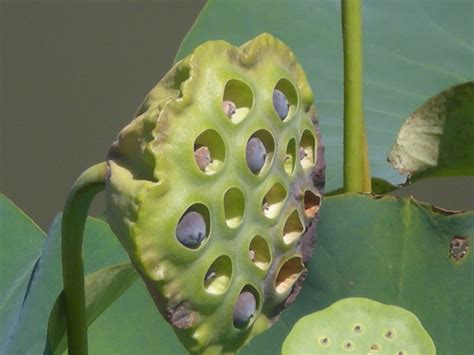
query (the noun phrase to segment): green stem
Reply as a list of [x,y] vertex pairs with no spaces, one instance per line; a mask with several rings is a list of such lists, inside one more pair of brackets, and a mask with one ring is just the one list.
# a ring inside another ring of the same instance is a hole
[[81,174],[74,184],[68,196],[65,206],[62,218],[62,264],[64,289],[66,312],[66,320],[69,354],[74,355],[86,355],[88,351],[87,338],[87,324],[84,283],[84,270],[82,254],[83,236],[84,229],[90,204],[97,193],[104,189],[107,170],[107,164],[104,161],[91,167]]
[[344,192],[371,192],[369,168],[363,111],[363,89],[362,85],[363,81],[362,66],[362,29],[361,0],[341,0],[342,10],[342,20],[344,63]]

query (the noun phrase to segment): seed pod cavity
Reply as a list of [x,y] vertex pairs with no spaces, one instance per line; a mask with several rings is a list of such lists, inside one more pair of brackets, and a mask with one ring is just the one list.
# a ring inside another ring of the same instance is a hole
[[293,286],[296,282],[305,269],[305,267],[302,261],[302,257],[296,256],[291,258],[284,262],[280,268],[274,282],[276,292],[281,295],[289,294]]
[[239,123],[246,118],[248,114],[253,106],[253,94],[248,84],[243,81],[235,79],[227,81],[224,91],[222,107],[225,114],[235,125]]
[[272,260],[270,251],[269,244],[265,238],[261,236],[257,235],[251,241],[249,248],[248,255],[251,262],[258,268],[262,270],[267,270],[269,267]]
[[276,218],[279,214],[287,196],[287,192],[283,186],[283,185],[279,183],[275,183],[268,191],[265,195],[262,201],[262,209],[264,216],[271,219]]
[[222,255],[217,258],[207,270],[204,277],[204,288],[208,293],[217,295],[222,294],[226,291],[229,285],[232,275],[232,262],[229,256],[225,255]]
[[304,194],[304,204],[305,214],[307,218],[314,218],[317,212],[319,211],[321,203],[321,197],[319,194],[309,190],[307,190]]
[[313,168],[316,162],[315,149],[315,139],[313,134],[309,130],[305,130],[301,138],[299,148],[299,156],[302,167],[307,170]]
[[283,239],[284,243],[288,245],[299,240],[305,229],[303,223],[302,223],[297,210],[294,210],[287,219],[284,226],[283,231]]
[[231,228],[237,228],[240,224],[244,216],[245,208],[245,197],[242,192],[239,188],[233,187],[226,191],[224,198],[224,208],[226,224]]
[[215,129],[208,129],[203,132],[195,139],[193,147],[194,151],[194,159],[197,166],[201,172],[207,175],[212,175],[220,171],[224,164],[225,156],[226,153],[225,144],[220,134]]
[[288,143],[285,155],[284,168],[287,174],[293,174],[296,164],[296,140],[293,138],[291,138]]

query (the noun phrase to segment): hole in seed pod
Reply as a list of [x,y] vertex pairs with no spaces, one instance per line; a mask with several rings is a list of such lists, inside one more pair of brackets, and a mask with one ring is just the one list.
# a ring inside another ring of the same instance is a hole
[[262,201],[262,206],[263,214],[268,218],[276,218],[280,211],[282,207],[287,194],[285,188],[279,183],[275,183],[271,188],[264,197]]
[[352,342],[348,341],[344,341],[343,346],[342,344],[343,349],[347,351],[351,351],[355,349],[355,346]]
[[272,136],[268,131],[264,130],[259,130],[252,135],[248,141],[246,147],[246,159],[247,165],[252,173],[256,175],[260,173],[264,169],[265,165],[270,165],[273,156],[274,150],[274,140]]
[[401,350],[397,352],[397,355],[405,355],[409,354],[405,351]]
[[209,231],[210,218],[208,208],[201,204],[197,204],[190,207],[182,216],[177,224],[175,234],[178,241],[183,245],[189,248],[194,249],[198,248],[203,242],[205,238],[207,238]]
[[253,105],[253,95],[251,90],[249,86],[243,82],[239,80],[232,79],[227,82],[224,90],[223,101],[223,109],[226,116],[229,117],[232,122],[236,124],[242,121],[246,117]]
[[276,278],[275,283],[275,288],[277,293],[283,294],[291,290],[291,289],[303,271],[304,267],[301,257],[293,257],[285,262],[281,267]]
[[321,196],[317,195],[311,191],[307,190],[309,191],[305,191],[304,198],[304,202],[305,214],[307,218],[314,218],[317,212],[319,211],[321,202]]
[[305,169],[313,167],[315,164],[315,139],[313,134],[309,130],[305,130],[300,141],[299,154],[300,161],[303,168]]
[[225,145],[220,135],[215,130],[209,129],[200,134],[196,139],[194,143],[194,158],[199,169],[206,174],[211,175],[217,173],[223,165],[225,157]]
[[318,340],[320,345],[325,346],[329,346],[330,344],[330,338],[326,337],[320,337]]
[[270,250],[267,241],[263,237],[259,236],[255,236],[252,240],[249,246],[249,257],[252,262],[260,269],[265,270],[269,267],[271,260]]
[[224,198],[224,208],[226,223],[230,228],[235,228],[239,226],[242,220],[245,208],[245,199],[243,193],[239,189],[235,188],[231,188],[225,193]]
[[396,335],[395,331],[392,329],[390,329],[385,331],[384,336],[387,339],[394,339]]
[[295,87],[289,80],[285,79],[281,79],[277,84],[273,92],[273,106],[276,113],[279,118],[284,121],[291,117],[295,111],[297,106],[298,100],[297,93]]
[[352,329],[354,333],[358,334],[362,334],[365,330],[364,326],[360,324],[355,324]]
[[257,311],[258,305],[258,294],[254,288],[247,284],[242,290],[236,301],[234,308],[233,315],[233,323],[234,327],[241,329],[246,327],[255,319],[255,315]]
[[369,353],[373,353],[380,352],[382,349],[380,345],[378,344],[372,344],[369,349]]
[[287,146],[285,158],[284,167],[285,171],[289,174],[292,174],[294,170],[295,166],[296,156],[296,143],[295,139],[292,138],[289,142]]
[[204,278],[204,287],[207,292],[214,294],[222,294],[226,291],[231,279],[232,273],[232,264],[231,259],[227,256],[224,255],[217,258],[212,264],[209,268]]
[[298,240],[304,231],[304,227],[299,217],[298,211],[294,210],[287,220],[284,227],[283,232],[283,240],[285,244],[290,244],[295,241]]

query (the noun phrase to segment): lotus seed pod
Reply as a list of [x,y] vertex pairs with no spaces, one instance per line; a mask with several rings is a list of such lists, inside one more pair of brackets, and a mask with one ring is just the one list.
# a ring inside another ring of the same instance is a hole
[[304,317],[297,322],[284,342],[282,349],[282,355],[303,354],[377,354],[375,353],[402,355],[415,354],[434,355],[436,351],[433,341],[416,316],[412,313],[400,307],[382,304],[378,302],[364,298],[346,298],[335,303],[327,308]]
[[273,103],[275,110],[278,114],[280,118],[280,119],[284,120],[287,117],[289,109],[289,105],[286,97],[280,90],[276,89],[275,89],[273,93]]
[[197,248],[200,244],[204,238],[206,234],[206,227],[204,219],[200,213],[192,211],[185,214],[179,222],[177,226],[176,232],[176,236],[179,241],[182,244],[190,248]]
[[[300,290],[315,241],[316,224],[324,181],[324,159],[313,95],[304,72],[289,48],[269,34],[263,34],[239,47],[235,47],[224,41],[213,41],[202,44],[172,68],[144,100],[131,123],[120,132],[108,155],[109,172],[106,184],[106,197],[109,223],[144,281],[158,309],[171,325],[184,346],[192,353],[219,352],[235,352],[255,336],[271,326],[284,308],[293,302]],[[273,97],[276,90],[283,94],[287,103],[287,112],[283,121],[274,106]],[[298,160],[300,146],[304,149],[306,157]]]
[[247,143],[246,152],[246,158],[249,169],[254,173],[258,173],[264,165],[266,157],[266,149],[263,143],[260,139],[256,137],[252,137]]

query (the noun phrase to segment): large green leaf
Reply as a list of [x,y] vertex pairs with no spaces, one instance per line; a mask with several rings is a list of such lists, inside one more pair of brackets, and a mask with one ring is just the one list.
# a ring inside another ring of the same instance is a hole
[[[124,354],[154,353],[159,349],[165,354],[182,354],[186,353],[174,334],[170,325],[161,317],[142,282],[138,281],[131,286],[110,308],[105,311],[89,329],[89,346],[91,354]],[[17,320],[12,330],[5,346],[0,352],[7,354],[41,354],[45,346],[48,323],[48,317],[62,288],[62,281],[60,261],[60,215],[54,221],[45,244],[37,267],[31,278],[30,287],[21,308],[16,316]],[[87,274],[110,265],[120,263],[128,260],[127,256],[111,231],[107,223],[94,218],[89,218],[86,225],[84,250],[85,268]]]
[[380,199],[364,195],[351,194],[325,198],[318,229],[318,239],[315,252],[310,264],[308,276],[299,297],[283,314],[280,321],[270,330],[255,338],[250,345],[243,349],[242,354],[279,354],[283,340],[297,320],[304,316],[327,307],[339,299],[350,297],[367,297],[383,303],[397,305],[415,313],[433,339],[439,354],[468,354],[474,347],[472,320],[474,316],[474,295],[470,281],[474,279],[474,259],[469,253],[459,261],[449,256],[451,241],[454,236],[464,236],[471,245],[474,238],[474,212],[452,214],[426,204],[419,203],[412,199],[399,199],[389,196]]
[[[443,0],[419,1],[384,0],[380,1],[364,1],[364,42],[365,94],[364,103],[372,175],[398,184],[404,179],[386,162],[386,158],[402,123],[418,107],[431,96],[450,86],[471,80],[474,75],[474,32],[471,19],[474,8],[474,3],[470,0],[447,1]],[[181,47],[177,58],[181,58],[190,52],[192,48],[206,40],[223,39],[235,44],[241,44],[263,32],[270,32],[290,46],[304,67],[315,94],[320,117],[322,134],[326,144],[327,180],[328,191],[342,186],[342,146],[343,80],[340,2],[332,0],[309,1],[305,0],[209,0]]]
[[290,324],[305,315],[328,306],[338,299],[349,297],[367,297],[383,303],[400,306],[416,314],[433,339],[439,354],[469,354],[474,348],[473,330],[474,306],[474,295],[471,282],[474,278],[474,259],[469,251],[459,260],[450,256],[451,241],[454,236],[464,237],[471,244],[474,237],[474,212],[451,214],[428,205],[418,203],[412,199],[398,199],[394,197],[377,198],[353,194],[327,198],[322,208],[317,246],[302,293],[285,317]]
[[[452,236],[464,236],[471,242],[474,235],[474,212],[450,215],[409,199],[398,199],[391,197],[376,199],[369,196],[341,195],[325,199],[321,213],[318,243],[302,293],[270,330],[257,337],[242,350],[241,354],[275,354],[280,352],[281,344],[298,318],[330,305],[338,299],[355,296],[367,297],[384,303],[398,305],[416,314],[432,336],[440,353],[465,353],[474,346],[469,325],[474,315],[474,301],[469,281],[474,278],[474,263],[470,252],[460,260],[448,256]],[[95,354],[112,354],[153,353],[159,350],[163,354],[186,354],[184,349],[169,326],[158,313],[142,282],[137,281],[89,327],[90,353]],[[47,317],[62,286],[60,271],[59,236],[60,225],[57,219],[51,230],[31,286],[14,330],[5,350],[6,354],[39,354],[43,349],[46,339]],[[86,227],[85,247],[86,270],[90,272],[105,266],[127,259],[106,223],[90,218]]]
[[44,232],[35,224],[4,195],[0,193],[0,348],[4,344],[15,321],[16,315],[21,307],[23,300],[23,296],[27,288],[31,273],[38,259],[45,236]]
[[[87,320],[88,325],[92,324],[101,314],[127,290],[129,286],[135,282],[138,276],[130,262],[105,268],[86,276],[85,281],[86,308]],[[48,337],[45,349],[45,354],[62,354],[67,348],[66,321],[64,292],[61,292],[53,307],[49,318],[48,329]]]
[[[40,354],[44,347],[46,336],[48,317],[54,303],[62,288],[62,282],[60,258],[60,215],[54,221],[42,251],[40,259],[31,277],[30,286],[24,300],[22,307],[17,315],[17,320],[6,343],[5,354]],[[125,253],[118,248],[118,244],[114,239],[107,224],[94,220],[86,225],[86,233],[88,237],[85,242],[86,266],[86,272],[90,272],[111,264],[126,260]]]
[[157,310],[141,279],[132,285],[114,304],[89,327],[89,346],[90,354],[116,355],[143,354],[186,355],[187,352],[174,333],[170,326]]
[[431,98],[413,113],[403,125],[388,158],[389,162],[400,172],[410,174],[412,181],[421,177],[444,176],[464,176],[469,175],[474,176],[474,82],[469,82],[448,89]]

